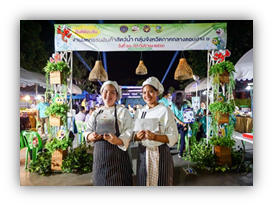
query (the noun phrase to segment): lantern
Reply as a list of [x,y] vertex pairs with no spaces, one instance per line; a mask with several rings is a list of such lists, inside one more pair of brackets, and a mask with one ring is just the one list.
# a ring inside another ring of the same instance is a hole
[[181,58],[179,61],[179,63],[177,67],[174,75],[174,79],[177,80],[184,80],[193,78],[193,72],[191,68],[188,64],[185,58]]
[[136,69],[135,73],[138,75],[146,75],[147,74],[147,70],[146,66],[145,66],[143,61],[142,58],[142,53],[141,51],[141,56],[139,64],[137,68]]
[[97,60],[95,63],[95,64],[89,75],[89,81],[101,81],[101,82],[109,80],[108,79],[108,75],[104,68],[101,60]]

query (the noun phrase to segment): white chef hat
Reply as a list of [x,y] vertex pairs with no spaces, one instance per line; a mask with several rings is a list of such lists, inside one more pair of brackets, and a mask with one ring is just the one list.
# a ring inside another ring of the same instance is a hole
[[120,87],[119,86],[116,81],[112,81],[108,80],[109,81],[104,82],[102,86],[101,85],[100,93],[102,93],[104,87],[109,84],[113,85],[115,87],[117,94],[117,101],[119,101],[121,99],[122,95],[122,91]]
[[162,85],[156,77],[149,77],[148,79],[143,82],[142,87],[144,87],[146,85],[150,85],[154,87],[159,91],[159,95],[163,93],[164,89],[163,85]]

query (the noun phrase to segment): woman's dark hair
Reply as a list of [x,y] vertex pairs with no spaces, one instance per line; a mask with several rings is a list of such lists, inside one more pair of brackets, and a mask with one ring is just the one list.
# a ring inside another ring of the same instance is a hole
[[183,97],[182,93],[179,92],[177,93],[176,94],[174,102],[178,110],[181,110],[182,104],[183,106]]

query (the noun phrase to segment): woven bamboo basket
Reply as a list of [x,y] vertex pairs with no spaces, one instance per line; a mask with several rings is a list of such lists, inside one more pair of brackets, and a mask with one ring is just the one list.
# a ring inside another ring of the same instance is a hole
[[147,70],[146,66],[145,66],[143,61],[141,59],[138,66],[136,69],[135,73],[138,75],[146,75],[147,74]]
[[107,81],[108,79],[108,75],[105,70],[102,64],[102,61],[97,60],[95,63],[95,65],[89,75],[89,81],[95,81],[97,82],[98,80],[102,82],[103,81]]
[[175,72],[174,77],[175,80],[184,80],[193,78],[193,72],[191,68],[188,64],[185,58],[181,58]]

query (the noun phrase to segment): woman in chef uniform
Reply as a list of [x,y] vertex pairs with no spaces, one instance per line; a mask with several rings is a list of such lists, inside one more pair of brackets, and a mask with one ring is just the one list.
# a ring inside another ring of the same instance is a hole
[[100,91],[105,106],[94,111],[91,116],[87,125],[87,129],[84,133],[87,143],[94,145],[93,160],[93,178],[92,178],[94,186],[132,186],[133,184],[131,160],[127,151],[132,134],[131,129],[132,118],[128,110],[120,105],[116,105],[116,101],[120,100],[122,92],[116,81],[106,81],[102,86]]
[[142,95],[146,105],[136,111],[134,119],[142,119],[157,118],[159,126],[155,131],[143,130],[134,132],[134,142],[138,141],[137,172],[137,186],[172,186],[173,182],[173,173],[174,163],[169,147],[172,147],[178,140],[178,136],[179,136],[176,123],[174,119],[174,115],[170,108],[158,103],[157,100],[157,96],[161,94],[164,90],[163,86],[156,77],[149,77],[142,85]]

